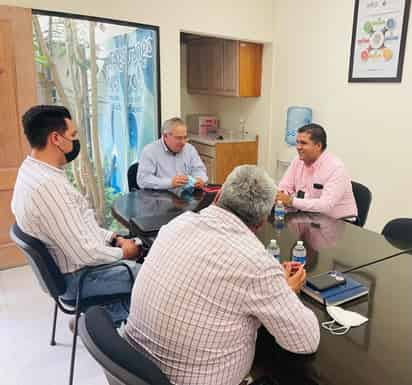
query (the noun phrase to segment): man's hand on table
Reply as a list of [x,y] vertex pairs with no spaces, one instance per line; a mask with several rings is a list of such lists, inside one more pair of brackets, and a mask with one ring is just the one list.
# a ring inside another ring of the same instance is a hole
[[195,189],[201,189],[203,188],[205,183],[200,177],[196,177],[196,181],[195,186],[194,184]]
[[283,265],[285,272],[285,277],[290,288],[296,293],[300,291],[302,287],[305,282],[306,276],[306,272],[303,265],[297,262],[284,262]]
[[172,178],[172,187],[174,188],[184,186],[188,181],[188,177],[185,175],[177,175]]
[[292,206],[293,201],[293,197],[291,196],[290,196],[282,191],[278,191],[276,195],[274,204],[276,204],[276,202],[280,200],[283,204],[284,206],[288,206],[288,207]]
[[140,255],[141,250],[141,246],[140,245],[136,245],[135,241],[132,239],[126,239],[122,237],[117,237],[116,240],[116,246],[121,248],[123,252],[123,258],[126,259],[137,259]]

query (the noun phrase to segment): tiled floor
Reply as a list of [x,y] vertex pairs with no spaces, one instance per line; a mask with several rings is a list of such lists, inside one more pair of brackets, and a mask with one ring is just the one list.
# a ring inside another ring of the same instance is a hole
[[[49,346],[50,339],[54,304],[51,298],[42,292],[30,268],[26,266],[0,272],[0,385],[24,385],[28,384],[47,385],[68,384],[69,370],[72,336],[68,326],[69,317],[59,312],[56,338],[57,346]],[[80,341],[77,349],[74,385],[90,385],[107,384],[106,378],[98,365],[85,349]]]

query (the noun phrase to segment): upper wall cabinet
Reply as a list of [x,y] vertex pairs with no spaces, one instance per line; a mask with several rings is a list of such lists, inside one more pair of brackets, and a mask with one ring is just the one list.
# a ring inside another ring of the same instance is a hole
[[187,65],[188,77],[188,93],[213,95],[230,96],[255,97],[260,96],[261,90],[262,48],[262,44],[249,43],[230,40],[211,38],[196,38],[188,41],[188,61]]

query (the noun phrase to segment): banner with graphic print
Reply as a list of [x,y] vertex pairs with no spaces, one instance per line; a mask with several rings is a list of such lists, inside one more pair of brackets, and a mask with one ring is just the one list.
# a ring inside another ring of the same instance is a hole
[[401,82],[402,70],[408,23],[410,4],[410,0],[356,0],[355,5],[349,77],[349,82]]
[[113,188],[115,192],[128,191],[127,172],[129,166],[140,158],[141,151],[146,144],[152,142],[158,138],[158,129],[157,70],[157,36],[155,31],[139,28],[130,33],[114,36],[106,41],[103,48],[102,63],[98,77],[98,117],[99,135],[105,178],[105,185]]

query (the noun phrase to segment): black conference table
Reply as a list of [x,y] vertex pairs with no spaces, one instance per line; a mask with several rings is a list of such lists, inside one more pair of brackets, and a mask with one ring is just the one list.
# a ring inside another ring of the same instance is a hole
[[[317,354],[304,356],[289,353],[281,349],[262,327],[259,332],[256,354],[256,360],[267,367],[274,367],[279,384],[302,384],[341,385],[345,384],[368,385],[392,384],[403,385],[410,385],[412,381],[412,295],[412,255],[406,254],[382,261],[380,259],[412,246],[393,242],[376,233],[342,221],[338,221],[319,214],[301,213],[289,213],[283,226],[279,226],[272,218],[258,231],[257,236],[265,245],[272,239],[277,239],[280,246],[282,261],[290,260],[292,249],[297,240],[303,240],[307,250],[307,260],[306,269],[309,276],[332,270],[344,270],[372,262],[378,262],[350,273],[352,277],[360,281],[369,287],[369,295],[341,306],[347,309],[359,312],[370,319],[367,323],[359,327],[351,329],[345,336],[335,336],[321,328],[321,341]],[[153,242],[157,232],[144,233],[138,227],[139,215],[153,215],[153,222],[164,211],[178,215],[187,210],[197,210],[205,195],[187,201],[177,200],[172,196],[161,196],[169,203],[154,203],[148,211],[143,207],[150,199],[150,192],[138,192],[125,195],[115,202],[112,208],[114,216],[124,224],[135,235],[142,237],[149,242]],[[324,307],[302,294],[301,298],[316,314],[320,322],[330,319]],[[158,193],[152,196],[154,201],[159,201]]]
[[198,211],[207,206],[212,202],[217,192],[210,192],[206,193],[200,190],[195,190],[194,194],[179,194],[171,191],[137,190],[123,195],[113,202],[112,209],[113,217],[128,229],[133,236],[138,236],[150,247],[156,236],[160,226],[167,223],[175,217],[186,211]]
[[[307,272],[308,276],[332,270],[344,270],[375,261],[379,262],[349,273],[352,277],[368,286],[370,291],[369,296],[341,305],[346,309],[358,312],[369,318],[367,323],[359,327],[351,329],[345,336],[335,336],[321,328],[321,342],[317,353],[313,356],[299,357],[283,351],[264,330],[259,333],[257,352],[257,360],[265,362],[266,366],[275,365],[280,384],[325,384],[335,385],[354,384],[358,385],[411,384],[412,380],[412,307],[411,295],[412,291],[412,255],[404,254],[382,261],[380,259],[408,248],[412,245],[392,242],[378,234],[342,221],[338,221],[321,215],[304,213],[295,213],[287,216],[285,227],[280,229],[273,223],[268,223],[256,234],[266,244],[274,237],[280,244],[282,260],[289,260],[293,246],[297,240],[303,240],[307,248]],[[314,311],[320,322],[327,321],[329,317],[323,306],[302,294],[301,297],[305,304]]]

